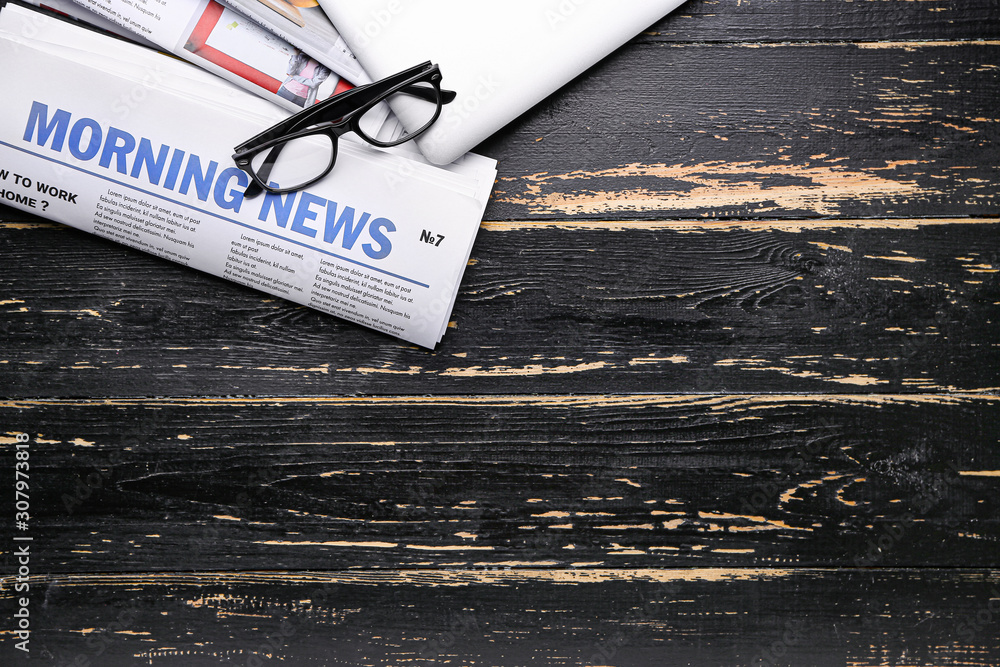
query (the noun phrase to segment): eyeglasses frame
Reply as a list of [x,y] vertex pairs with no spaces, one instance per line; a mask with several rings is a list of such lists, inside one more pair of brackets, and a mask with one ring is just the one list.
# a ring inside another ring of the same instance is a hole
[[[238,167],[248,174],[251,180],[244,194],[244,198],[253,198],[265,190],[274,194],[283,194],[304,188],[328,175],[337,161],[339,137],[352,131],[368,143],[381,148],[396,146],[420,135],[439,118],[443,105],[455,100],[456,92],[442,89],[440,85],[442,78],[439,66],[428,61],[378,81],[353,88],[305,109],[283,120],[235,147],[232,157]],[[393,141],[378,141],[360,129],[360,120],[366,112],[391,95],[401,92],[437,104],[433,116],[425,125]],[[331,139],[332,147],[330,162],[319,175],[309,181],[287,188],[273,187],[265,181],[285,144],[295,139],[324,133]],[[256,154],[271,149],[260,169],[254,169],[251,163]],[[430,83],[432,88],[414,86],[418,83]],[[334,120],[322,120],[332,116]]]

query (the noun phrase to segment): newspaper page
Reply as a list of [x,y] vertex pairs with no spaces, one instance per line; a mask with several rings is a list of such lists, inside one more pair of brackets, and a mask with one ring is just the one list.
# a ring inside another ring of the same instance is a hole
[[74,0],[81,6],[174,54],[248,89],[291,111],[297,111],[353,86],[352,82],[333,73],[330,69],[238,12],[213,0]]
[[25,0],[26,2],[42,9],[66,16],[101,30],[135,42],[151,48],[158,48],[156,45],[133,32],[125,29],[118,25],[86,9],[72,0]]
[[357,85],[372,82],[339,33],[319,6],[317,0],[223,0],[223,2],[299,48],[340,76]]
[[[448,170],[342,140],[336,166],[328,176],[301,191],[247,199],[242,193],[250,179],[229,158],[234,146],[284,116],[280,109],[228,84],[214,85],[210,76],[168,56],[89,31],[19,6],[7,5],[0,15],[0,86],[9,93],[0,120],[0,200],[10,205],[430,348],[442,338],[495,176],[495,161],[471,154]],[[38,72],[45,72],[48,86],[34,86]]]

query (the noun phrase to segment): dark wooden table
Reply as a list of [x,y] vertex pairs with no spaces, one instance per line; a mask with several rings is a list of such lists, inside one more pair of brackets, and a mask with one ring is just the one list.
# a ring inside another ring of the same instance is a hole
[[500,161],[500,173],[445,340],[434,353],[7,208],[0,208],[0,431],[3,435],[3,664],[12,664],[17,562],[12,545],[15,434],[31,437],[30,657],[52,665],[784,665],[1000,665],[1000,283],[1000,4],[996,1],[692,0],[479,148]]

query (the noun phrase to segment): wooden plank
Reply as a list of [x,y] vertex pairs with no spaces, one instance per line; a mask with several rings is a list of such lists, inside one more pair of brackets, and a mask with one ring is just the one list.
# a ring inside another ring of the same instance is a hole
[[[1000,657],[995,639],[1000,616],[1000,572],[993,570],[761,570],[728,569],[612,571],[530,570],[461,572],[409,571],[197,573],[39,577],[31,580],[32,657],[63,665],[149,664],[194,666],[227,663],[252,666],[277,661],[298,665],[464,664],[469,665],[806,665],[996,665]],[[0,646],[3,655],[12,656],[11,640]],[[0,595],[7,603],[13,595],[6,586]]]
[[[433,353],[0,207],[0,395],[0,468],[13,470],[13,432],[31,433],[31,563],[32,656],[64,664],[261,664],[276,657],[292,664],[1000,664],[995,631],[1000,620],[998,350],[997,69],[1000,65],[1000,18],[995,1],[744,0],[738,3],[691,2],[480,147],[501,160],[500,179],[444,345]],[[12,607],[14,566],[9,549],[0,595]],[[14,656],[10,633],[0,645],[0,664]],[[568,21],[579,2],[557,6]]]
[[[652,28],[641,38],[660,41],[800,41],[890,40],[897,39],[919,40],[994,39],[1000,36],[1000,13],[994,0],[964,0],[959,3],[948,0],[881,0],[877,2],[857,2],[850,0],[741,0],[737,3],[718,0],[691,0]],[[549,18],[555,27],[563,24],[562,19],[572,20],[576,3],[562,3],[555,17]]]
[[481,232],[453,314],[453,327],[436,353],[402,345],[390,337],[57,225],[0,225],[0,241],[6,256],[0,287],[0,388],[7,397],[221,394],[326,395],[357,392],[389,394],[426,393],[431,385],[436,393],[613,392],[891,392],[988,391],[1000,386],[999,320],[994,315],[1000,296],[997,220],[898,220],[616,223],[595,221],[487,224]]
[[13,470],[13,430],[30,433],[32,563],[43,573],[120,571],[371,568],[821,566],[997,567],[1000,532],[1000,397],[971,395],[809,395],[690,396],[644,394],[601,396],[474,396],[131,400],[9,401],[0,404],[0,421],[6,431],[2,468]]
[[615,54],[479,147],[478,151],[499,159],[501,172],[486,219],[585,217],[620,219],[676,217],[742,218],[801,217],[881,217],[995,215],[997,211],[998,118],[996,112],[1000,42],[976,43],[893,42],[828,44],[636,45]]
[[893,42],[825,44],[635,44],[616,53],[482,144],[477,150],[500,160],[500,175],[486,220],[581,217],[601,219],[710,218],[904,217],[996,215],[999,119],[996,112],[1000,41],[983,42]]

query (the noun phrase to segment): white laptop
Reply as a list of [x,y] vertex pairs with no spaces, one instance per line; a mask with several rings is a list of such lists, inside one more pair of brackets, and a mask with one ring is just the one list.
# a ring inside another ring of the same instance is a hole
[[[428,60],[440,65],[444,88],[457,91],[457,98],[446,106],[435,125],[415,141],[427,160],[438,165],[450,163],[681,4],[681,0],[320,0],[321,5],[367,72],[375,81]],[[407,109],[393,108],[407,126]]]

